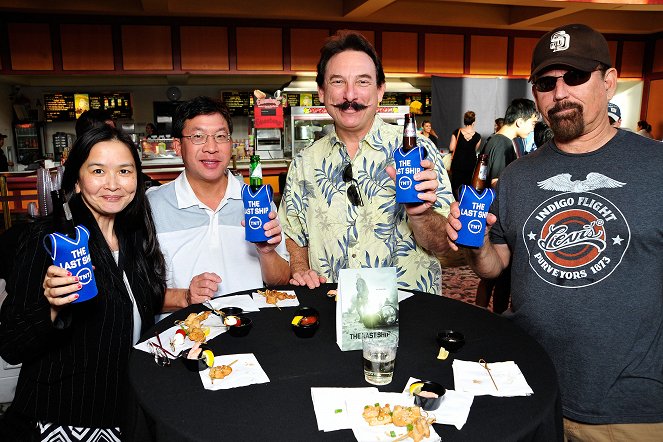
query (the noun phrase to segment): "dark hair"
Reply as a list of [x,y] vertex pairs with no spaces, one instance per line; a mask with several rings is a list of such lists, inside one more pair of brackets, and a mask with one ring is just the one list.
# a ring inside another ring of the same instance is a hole
[[335,35],[328,38],[320,51],[321,53],[320,59],[317,65],[317,71],[316,82],[319,87],[323,89],[325,78],[326,68],[329,61],[333,56],[339,53],[350,50],[362,52],[366,53],[373,60],[376,70],[376,79],[378,87],[383,85],[386,79],[381,61],[373,45],[362,35],[356,32],[345,30],[340,30]]
[[463,118],[464,125],[468,126],[474,123],[476,118],[475,112],[471,111],[466,111]]
[[512,125],[520,118],[524,119],[528,119],[537,114],[536,104],[531,100],[523,98],[514,99],[508,107],[504,119],[504,125]]
[[91,129],[107,125],[106,122],[113,119],[110,112],[100,109],[91,109],[82,113],[76,122],[75,127],[75,131],[78,138],[83,134]]
[[432,125],[431,121],[429,120],[423,120],[422,125],[422,127],[426,124],[428,123]]
[[229,109],[222,100],[204,96],[198,96],[188,101],[184,102],[177,107],[173,119],[173,123],[172,134],[174,138],[181,138],[183,134],[182,132],[186,121],[201,115],[207,115],[220,114],[226,121],[228,125],[230,134],[232,135],[233,129],[233,125]]
[[503,127],[504,123],[504,118],[498,118],[494,120],[495,125],[497,125],[497,131]]
[[80,171],[95,145],[107,141],[117,141],[125,145],[131,154],[136,166],[137,187],[133,200],[115,217],[114,230],[118,236],[126,238],[135,237],[142,238],[142,244],[132,244],[140,250],[128,250],[124,252],[138,260],[138,266],[144,270],[146,279],[150,282],[155,294],[163,296],[166,288],[165,281],[166,274],[165,262],[157,241],[156,231],[149,203],[145,195],[144,175],[142,171],[140,158],[137,150],[129,137],[120,131],[107,125],[103,125],[86,132],[76,140],[67,159],[61,185],[63,190],[70,200],[81,200],[80,195],[74,194],[75,186],[79,179]]
[[540,121],[535,124],[534,129],[534,142],[537,148],[541,147],[544,144],[548,141],[553,138],[554,135],[552,129],[544,122]]
[[637,122],[638,127],[647,131],[647,132],[651,132],[652,126],[645,120],[641,120]]

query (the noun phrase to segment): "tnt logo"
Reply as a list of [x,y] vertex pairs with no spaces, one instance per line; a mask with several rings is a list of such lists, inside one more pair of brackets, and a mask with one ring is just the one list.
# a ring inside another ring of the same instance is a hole
[[471,220],[468,224],[468,231],[473,234],[477,234],[481,232],[482,228],[482,224],[480,221],[476,220]]
[[92,279],[92,275],[91,270],[87,267],[83,267],[78,271],[76,275],[79,279],[79,280],[82,285],[87,285]]
[[570,36],[564,30],[554,33],[551,37],[550,49],[554,52],[563,51],[568,49],[570,44]]
[[262,221],[259,217],[255,216],[249,218],[249,227],[254,230],[257,230],[261,228],[262,226]]
[[401,176],[398,181],[398,185],[400,189],[405,190],[409,189],[412,185],[412,181],[409,177],[405,176]]

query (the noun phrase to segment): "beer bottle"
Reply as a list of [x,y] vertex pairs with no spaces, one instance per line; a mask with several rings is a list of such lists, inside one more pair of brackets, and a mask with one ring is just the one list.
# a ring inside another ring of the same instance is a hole
[[472,187],[480,193],[485,189],[488,172],[488,154],[480,154],[477,160],[471,183]]
[[260,161],[260,155],[252,155],[250,159],[250,180],[249,180],[252,191],[257,191],[262,185],[262,171]]
[[51,191],[51,196],[53,205],[54,221],[57,232],[64,234],[73,239],[76,239],[76,230],[71,212],[63,190],[60,189]]
[[405,118],[403,134],[403,152],[407,152],[416,147],[416,124],[415,117],[413,113],[405,113]]

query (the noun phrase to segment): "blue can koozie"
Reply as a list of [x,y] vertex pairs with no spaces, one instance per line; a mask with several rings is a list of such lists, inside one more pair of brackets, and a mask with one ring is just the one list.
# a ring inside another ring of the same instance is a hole
[[78,292],[79,298],[72,303],[77,303],[89,300],[97,295],[97,289],[88,244],[90,233],[83,225],[75,226],[77,238],[73,239],[66,235],[61,233],[54,233],[47,235],[44,239],[44,247],[51,257],[53,261],[54,265],[64,268],[71,272],[72,276],[77,276],[82,287]]
[[394,159],[396,171],[396,203],[422,203],[423,201],[418,198],[418,191],[414,188],[417,183],[413,177],[415,174],[422,171],[421,162],[426,156],[426,152],[423,147],[417,146],[406,152],[403,151],[402,147],[394,151]]
[[462,185],[459,194],[459,203],[460,215],[459,220],[462,225],[461,229],[458,233],[458,237],[455,244],[467,247],[478,248],[483,245],[486,225],[486,219],[490,206],[494,200],[495,194],[493,189],[488,188],[479,194],[472,186]]
[[253,191],[251,186],[244,184],[242,190],[242,196],[244,204],[245,228],[245,240],[255,243],[267,241],[270,237],[266,236],[264,228],[264,224],[270,221],[269,216],[273,199],[273,190],[270,184],[260,186],[257,190]]

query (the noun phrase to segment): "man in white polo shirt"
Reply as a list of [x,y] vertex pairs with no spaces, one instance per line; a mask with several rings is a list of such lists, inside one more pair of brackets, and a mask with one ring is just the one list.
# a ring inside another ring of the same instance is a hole
[[224,102],[207,97],[197,97],[178,106],[173,122],[174,149],[182,158],[186,170],[174,181],[149,192],[148,196],[153,212],[159,243],[166,260],[168,272],[168,291],[177,291],[180,306],[204,302],[218,295],[269,285],[287,284],[290,276],[287,252],[282,237],[275,206],[270,214],[271,221],[265,224],[266,233],[270,238],[267,242],[255,244],[246,242],[243,225],[243,203],[241,194],[242,182],[231,174],[228,167],[231,156],[232,119]]

